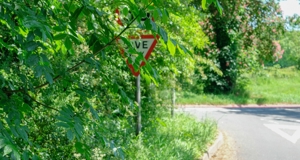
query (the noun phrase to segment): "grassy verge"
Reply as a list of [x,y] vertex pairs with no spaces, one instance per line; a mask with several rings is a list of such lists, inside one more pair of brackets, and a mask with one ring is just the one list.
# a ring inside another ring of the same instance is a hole
[[289,68],[280,69],[272,68],[267,68],[261,71],[254,74],[248,74],[244,75],[244,78],[249,79],[248,83],[244,87],[244,91],[238,91],[238,90],[226,95],[202,94],[198,95],[193,93],[187,92],[181,92],[177,94],[178,99],[177,100],[178,104],[237,104],[300,104],[300,98],[299,94],[300,88],[300,72],[293,67]]
[[217,126],[216,122],[206,119],[200,122],[193,118],[189,116],[183,114],[179,114],[172,118],[166,118],[161,120],[157,120],[155,127],[151,127],[145,130],[137,139],[133,139],[128,148],[126,152],[127,158],[125,159],[129,159],[136,160],[134,159],[149,160],[159,160],[166,159],[170,160],[187,159],[195,159],[200,157],[206,149],[209,144],[215,139],[217,132]]

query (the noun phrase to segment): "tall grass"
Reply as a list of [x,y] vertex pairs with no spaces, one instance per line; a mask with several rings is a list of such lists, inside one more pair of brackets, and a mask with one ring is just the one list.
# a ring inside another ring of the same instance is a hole
[[192,160],[200,157],[206,149],[209,143],[210,143],[215,139],[217,132],[217,127],[216,122],[206,119],[202,121],[198,121],[193,118],[183,114],[179,114],[172,118],[157,119],[155,127],[150,127],[146,130],[138,137],[131,142],[128,147],[126,151],[127,159],[137,160],[135,159],[144,160],[176,160],[181,159],[188,160]]
[[242,87],[237,87],[232,93],[224,95],[204,94],[199,95],[192,93],[188,91],[181,92],[177,94],[177,103],[182,104],[300,104],[300,72],[294,67],[279,69],[276,67],[268,67],[258,72],[245,74],[243,76],[240,80],[238,86],[240,85]]

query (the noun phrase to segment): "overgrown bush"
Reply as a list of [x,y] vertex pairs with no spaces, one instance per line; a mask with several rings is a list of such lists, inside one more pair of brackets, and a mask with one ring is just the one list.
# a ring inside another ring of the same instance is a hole
[[178,114],[173,118],[166,118],[169,116],[159,116],[163,118],[158,118],[152,122],[152,126],[150,126],[138,137],[134,139],[129,143],[126,151],[125,151],[128,156],[127,159],[132,160],[138,159],[145,160],[172,159],[197,159],[201,157],[206,150],[208,145],[207,144],[211,143],[215,139],[217,132],[217,127],[216,122],[208,119],[204,119],[199,122],[193,118],[189,116],[182,114]]

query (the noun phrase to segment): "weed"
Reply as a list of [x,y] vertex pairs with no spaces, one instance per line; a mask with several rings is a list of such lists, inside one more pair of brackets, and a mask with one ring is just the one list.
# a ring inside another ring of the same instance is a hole
[[216,122],[208,119],[204,119],[203,121],[198,121],[192,117],[182,114],[178,114],[173,118],[169,118],[157,119],[153,127],[149,127],[137,138],[132,140],[127,149],[126,152],[128,156],[127,159],[155,160],[168,159],[168,160],[189,159],[195,159],[200,157],[205,151],[209,143],[210,143],[215,139],[217,132],[217,127]]

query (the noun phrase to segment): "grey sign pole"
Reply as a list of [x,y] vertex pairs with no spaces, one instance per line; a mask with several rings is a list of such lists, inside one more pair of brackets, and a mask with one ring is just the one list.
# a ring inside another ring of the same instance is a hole
[[140,82],[140,76],[139,74],[136,78],[136,101],[138,105],[137,121],[136,128],[136,135],[140,135],[139,134],[141,131],[141,108],[142,110],[141,105],[141,97]]

